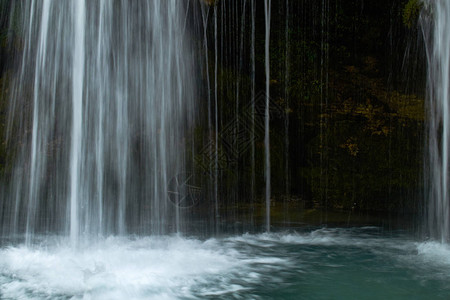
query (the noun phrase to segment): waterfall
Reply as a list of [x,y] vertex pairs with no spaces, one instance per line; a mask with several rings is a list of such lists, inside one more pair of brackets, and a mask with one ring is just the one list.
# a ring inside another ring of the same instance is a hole
[[290,185],[289,162],[289,115],[290,111],[289,96],[289,85],[290,81],[289,66],[289,54],[290,49],[289,44],[290,43],[289,36],[289,0],[286,0],[285,7],[286,16],[285,31],[285,66],[284,85],[285,117],[284,128],[285,132],[284,147],[284,156],[285,164],[284,168],[285,184],[285,196],[283,206],[283,211],[286,216],[287,214],[287,203],[290,197]]
[[450,214],[448,186],[449,166],[449,146],[450,122],[449,118],[450,110],[449,104],[450,82],[450,37],[449,33],[450,27],[450,3],[444,0],[425,1],[421,19],[424,36],[427,44],[428,76],[427,80],[429,125],[428,130],[429,147],[428,156],[429,203],[428,208],[428,226],[430,236],[447,243],[450,238]]
[[80,175],[80,160],[82,153],[82,126],[83,116],[82,112],[84,80],[85,42],[85,32],[86,10],[84,1],[73,2],[74,7],[74,25],[75,29],[74,40],[74,48],[72,74],[72,125],[70,151],[70,201],[70,234],[73,243],[78,236],[80,226],[78,213],[80,198],[80,189],[79,185]]
[[265,147],[265,172],[266,190],[265,194],[266,206],[266,230],[270,232],[270,208],[271,186],[271,176],[270,153],[270,127],[269,123],[270,117],[269,113],[270,85],[270,55],[269,51],[270,43],[270,28],[271,6],[271,0],[265,0],[264,4],[265,12],[266,31],[265,32],[265,62],[266,84],[266,95],[265,118],[265,137],[264,141]]
[[214,146],[215,147],[214,152],[216,154],[214,158],[214,193],[215,207],[214,211],[215,215],[215,221],[216,233],[218,228],[219,209],[218,198],[218,180],[219,176],[218,171],[218,157],[217,153],[219,152],[218,145],[219,136],[218,138],[219,131],[218,128],[218,93],[218,50],[219,52],[218,46],[217,17],[218,19],[217,12],[217,6],[214,6],[214,44],[215,54],[214,77],[214,118],[215,122],[214,129],[215,127]]
[[[23,46],[20,67],[11,88],[9,127],[8,137],[20,140],[16,158],[16,166],[8,185],[8,199],[2,199],[4,206],[3,231],[8,234],[25,233],[29,242],[35,233],[52,232],[70,235],[74,244],[82,235],[93,235],[137,233],[162,234],[179,227],[176,208],[167,201],[167,188],[171,178],[185,173],[185,132],[192,120],[195,94],[194,55],[189,40],[189,28],[186,24],[187,2],[178,0],[110,1],[106,0],[92,1],[85,0],[69,1],[44,0],[40,1],[25,0],[20,3]],[[183,193],[183,187],[177,187],[176,198]]]
[[[251,208],[251,223],[253,223],[254,213],[254,203],[256,182],[255,165],[256,167],[255,154],[255,104],[253,100],[251,103],[251,114],[250,125],[251,131],[250,135],[251,145],[251,162],[250,166],[251,170],[251,186],[250,190]],[[256,5],[255,0],[251,0],[251,35],[250,54],[251,68],[250,66],[251,86],[251,99],[255,99],[256,91],[255,92],[256,86],[255,72],[256,67],[255,58],[255,33]]]

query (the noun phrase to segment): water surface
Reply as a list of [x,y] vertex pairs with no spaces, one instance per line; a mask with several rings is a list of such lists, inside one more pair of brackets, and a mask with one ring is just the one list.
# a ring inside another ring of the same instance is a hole
[[76,249],[69,247],[67,238],[55,237],[40,237],[32,248],[23,245],[3,246],[0,251],[0,298],[5,299],[450,299],[450,247],[434,242],[420,242],[401,232],[385,234],[379,227],[346,229],[319,229],[306,232],[289,232],[241,235],[206,239],[200,239],[176,236],[142,237],[110,237],[92,242],[87,242]]

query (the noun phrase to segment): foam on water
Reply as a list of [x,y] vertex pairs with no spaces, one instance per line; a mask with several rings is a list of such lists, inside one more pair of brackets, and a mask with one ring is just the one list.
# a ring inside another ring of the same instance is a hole
[[43,237],[31,247],[22,245],[3,247],[0,251],[0,299],[231,299],[256,299],[302,297],[309,299],[332,297],[336,299],[347,299],[352,296],[367,296],[368,290],[375,299],[387,298],[404,299],[416,294],[417,299],[427,299],[430,295],[444,299],[450,295],[450,247],[432,242],[421,243],[403,234],[385,236],[376,228],[354,229],[322,229],[301,233],[294,232],[251,234],[202,240],[177,236],[141,237],[111,237],[94,242],[90,241],[73,248],[68,238]]
[[437,242],[424,242],[426,243],[421,243],[417,245],[418,254],[430,263],[435,264],[447,265],[450,266],[450,245]]

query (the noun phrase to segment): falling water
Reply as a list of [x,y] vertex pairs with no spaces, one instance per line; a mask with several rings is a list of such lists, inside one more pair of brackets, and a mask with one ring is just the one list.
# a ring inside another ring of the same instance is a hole
[[[187,2],[175,0],[113,1],[54,1],[50,0],[36,1],[26,0],[21,3],[23,50],[20,71],[12,87],[9,137],[21,140],[15,170],[9,186],[8,201],[4,200],[3,230],[5,234],[27,233],[28,242],[37,232],[54,232],[70,234],[73,243],[84,235],[102,235],[112,233],[163,233],[177,229],[174,206],[167,202],[166,191],[171,179],[184,171],[184,131],[189,125],[195,92],[195,83],[193,77],[193,53],[188,42],[189,29],[185,22]],[[172,191],[178,196],[182,191]]]
[[[207,34],[208,30],[208,23],[210,11],[210,6],[206,4],[201,5],[201,13],[203,33],[203,47],[205,62],[205,75],[206,79],[207,113],[207,138],[211,141],[211,133],[213,132],[212,121],[211,84],[209,68],[209,59],[208,36]],[[215,224],[217,228],[218,205],[217,204],[217,195],[215,192],[215,188],[217,184],[215,179],[209,182],[208,190],[207,194],[209,198],[213,198],[215,203],[214,214]],[[210,163],[208,167],[207,174],[215,175],[214,167],[215,169],[215,162],[214,165]],[[207,148],[209,153],[213,153],[213,148],[215,149],[214,143],[209,142]],[[214,82],[216,84],[216,77]],[[214,96],[214,101],[216,98]]]
[[285,70],[284,83],[285,119],[284,125],[285,135],[284,145],[285,149],[285,164],[284,168],[285,174],[285,189],[284,212],[287,216],[287,201],[289,201],[290,195],[290,186],[289,163],[289,115],[290,111],[289,96],[289,86],[290,82],[289,65],[290,61],[289,60],[290,43],[289,38],[289,0],[286,0],[285,6],[286,12],[285,35]]
[[[320,178],[321,190],[321,201],[325,208],[328,207],[328,196],[327,192],[328,188],[328,164],[327,145],[328,141],[325,132],[328,125],[328,120],[326,116],[326,111],[328,108],[328,71],[329,73],[328,65],[329,53],[328,48],[329,40],[328,42],[329,22],[329,1],[322,0],[321,7],[321,32],[320,77],[320,122],[321,124],[320,129],[321,133],[320,135],[321,143],[320,147],[322,148],[320,156],[320,162],[321,174]],[[326,209],[325,212],[324,221],[327,222],[328,214]]]
[[218,155],[217,155],[219,151],[218,146],[218,139],[219,141],[218,132],[218,72],[218,43],[217,20],[217,6],[214,6],[214,42],[215,56],[214,79],[214,103],[215,131],[214,144],[215,148],[214,150],[216,154],[214,158],[214,193],[215,207],[216,231],[218,227],[219,210],[218,199]]
[[[85,37],[85,32],[86,10],[84,1],[79,1],[72,4],[75,6],[74,11],[75,26],[73,62],[72,73],[72,121],[69,176],[70,180],[70,235],[74,244],[79,234],[79,219],[78,212],[79,208],[80,190],[79,184],[80,176],[80,160],[82,144],[82,124],[83,118],[82,109],[84,81],[84,71],[85,49],[84,45]],[[41,31],[48,31],[47,27]],[[119,218],[119,222],[122,223],[122,218]],[[36,122],[39,120],[37,115]]]
[[450,3],[445,0],[439,0],[437,1],[425,1],[422,16],[422,26],[427,45],[428,69],[428,102],[429,124],[429,178],[430,188],[428,216],[428,225],[431,236],[444,242],[450,240],[450,213],[448,187],[449,159],[449,138],[450,122],[449,118],[450,110],[449,104],[450,82],[450,37],[449,33],[450,27]]
[[[251,201],[251,220],[253,223],[253,217],[254,203],[256,182],[255,165],[255,104],[253,100],[251,103],[251,121],[250,119],[251,127],[251,132],[250,136],[251,144],[251,193],[250,197]],[[251,99],[255,99],[256,80],[255,79],[255,21],[256,15],[255,11],[256,9],[256,5],[255,0],[251,0],[251,43],[250,47],[251,75]]]
[[266,207],[266,230],[270,232],[270,214],[271,180],[270,150],[270,128],[269,121],[270,117],[269,112],[270,86],[270,55],[269,51],[270,41],[270,29],[271,7],[271,0],[265,0],[264,4],[265,12],[266,31],[265,32],[265,62],[266,84],[266,95],[265,118],[265,137],[264,141],[265,147],[265,173],[266,189],[265,193]]

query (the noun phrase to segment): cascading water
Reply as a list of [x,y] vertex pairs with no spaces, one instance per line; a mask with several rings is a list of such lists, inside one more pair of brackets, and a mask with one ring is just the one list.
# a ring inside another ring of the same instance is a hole
[[102,0],[98,1],[30,1],[21,1],[22,21],[21,25],[24,46],[20,71],[12,87],[9,138],[21,137],[20,148],[13,177],[10,181],[8,197],[4,202],[2,225],[4,234],[25,233],[29,241],[36,232],[54,232],[70,234],[74,243],[83,235],[124,234],[128,232],[160,234],[178,229],[176,207],[167,203],[167,187],[171,178],[185,173],[184,133],[191,119],[196,84],[193,75],[193,53],[189,44],[186,20],[187,2],[175,0],[113,1]]
[[437,1],[424,1],[424,6],[422,14],[422,28],[427,45],[428,75],[427,79],[429,127],[428,135],[429,143],[428,156],[429,182],[428,227],[430,236],[445,242],[450,241],[450,212],[448,187],[449,178],[450,108],[450,37],[449,33],[450,27],[450,3],[445,0]]
[[270,34],[271,12],[271,0],[264,0],[265,18],[265,63],[266,85],[266,91],[265,114],[265,136],[264,140],[265,150],[265,183],[266,187],[265,190],[266,212],[266,230],[270,232],[270,219],[271,191],[271,173],[270,150],[270,122],[269,124],[270,116],[269,114],[270,110],[269,106],[270,104]]

